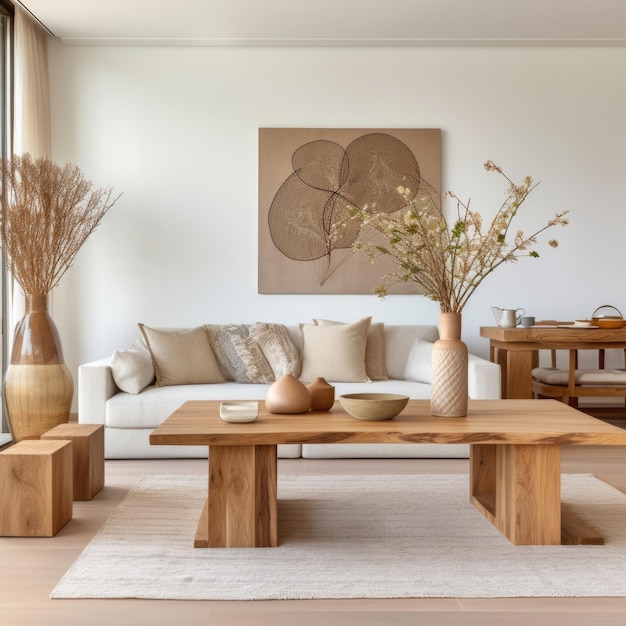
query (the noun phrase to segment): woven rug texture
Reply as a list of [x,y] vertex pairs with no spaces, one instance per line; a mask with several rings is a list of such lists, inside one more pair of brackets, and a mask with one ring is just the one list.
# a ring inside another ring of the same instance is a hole
[[279,547],[246,549],[193,549],[193,541],[207,486],[207,476],[146,474],[140,479],[54,589],[51,598],[128,598],[217,600],[308,599],[314,598],[521,597],[573,597],[626,596],[626,495],[590,475],[562,475],[562,501],[606,537],[604,546],[512,546],[469,502],[468,475],[279,475]]

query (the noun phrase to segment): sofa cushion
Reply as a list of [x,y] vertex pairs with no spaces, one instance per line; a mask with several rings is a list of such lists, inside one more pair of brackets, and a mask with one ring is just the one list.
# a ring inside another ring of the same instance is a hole
[[[371,323],[366,339],[365,362],[366,371],[368,376],[371,380],[388,380],[385,368],[384,323]],[[314,323],[321,325],[341,324],[343,322],[321,319],[314,319]]]
[[[626,385],[626,370],[622,369],[577,369],[575,372],[575,385],[598,386],[622,386]],[[549,367],[533,368],[532,373],[533,378],[550,385],[568,386],[569,382],[569,370]]]
[[256,341],[256,336],[265,328],[244,324],[231,324],[227,325],[207,325],[206,327],[211,345],[219,362],[220,368],[227,379],[240,383],[269,383],[275,380],[274,373],[261,348]]
[[[132,429],[139,428],[155,428],[159,425],[186,401],[201,400],[251,400],[263,401],[271,384],[257,384],[237,383],[230,381],[220,384],[194,385],[181,385],[161,387],[149,386],[139,394],[116,393],[107,400],[105,410],[105,423],[108,428]],[[334,383],[336,400],[341,394],[367,392],[394,393],[408,395],[412,398],[429,398],[429,386],[408,381],[388,380],[363,383]]]
[[327,325],[307,324],[300,324],[302,348],[302,368],[300,380],[309,383],[317,377],[322,377],[329,381],[358,382],[366,382],[370,381],[365,368],[365,360],[366,338],[371,322],[371,317],[367,317],[350,324],[331,324]]
[[425,341],[434,342],[439,339],[438,327],[433,325],[428,326],[424,325],[397,325],[385,324],[385,361],[386,372],[389,378],[399,380],[403,378],[403,375],[411,348],[416,339],[421,339]]
[[203,327],[178,330],[161,330],[152,328],[140,323],[139,326],[150,351],[156,377],[156,385],[161,386],[191,384],[216,383],[224,382],[224,378],[220,371],[207,334]]
[[159,425],[186,401],[201,400],[214,400],[218,401],[231,400],[252,400],[263,401],[270,384],[261,384],[235,383],[230,381],[225,383],[200,385],[196,384],[167,386],[163,387],[149,386],[141,393],[137,395],[118,393],[114,395],[106,402],[105,423],[107,427],[124,429],[145,428],[155,428]]
[[285,374],[290,374],[297,378],[300,374],[301,368],[301,356],[286,326],[280,324],[258,323],[254,326],[258,329],[255,334],[257,342],[274,373],[274,378],[277,380]]
[[147,347],[140,341],[136,341],[123,351],[114,351],[110,364],[113,378],[118,388],[122,391],[132,394],[137,394],[154,381],[155,375],[151,355]]
[[403,374],[403,379],[424,383],[432,384],[432,359],[433,343],[425,341],[421,339],[416,339],[411,347],[407,360]]

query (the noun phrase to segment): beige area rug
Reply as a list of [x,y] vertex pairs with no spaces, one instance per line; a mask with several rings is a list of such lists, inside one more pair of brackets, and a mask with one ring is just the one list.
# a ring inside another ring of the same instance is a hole
[[207,480],[204,476],[144,475],[51,593],[51,598],[129,598],[246,600],[269,599],[570,596],[626,596],[626,496],[590,475],[563,475],[563,500],[607,538],[605,546],[564,546],[536,547],[514,546],[489,524],[468,502],[468,479],[467,475],[279,476],[279,547],[259,549],[196,549],[192,547],[199,513],[206,494]]

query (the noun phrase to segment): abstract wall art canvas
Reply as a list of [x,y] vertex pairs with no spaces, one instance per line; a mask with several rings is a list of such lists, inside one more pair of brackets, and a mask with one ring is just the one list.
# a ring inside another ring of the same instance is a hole
[[[334,225],[344,221],[349,207],[368,208],[386,212],[398,211],[406,207],[406,199],[396,190],[399,186],[439,193],[441,189],[441,131],[437,129],[315,129],[263,128],[259,131],[259,239],[258,292],[264,294],[373,294],[385,273],[396,271],[390,258],[379,258],[372,264],[365,254],[353,252],[351,244],[359,234],[358,224],[353,221],[339,239],[331,235]],[[405,283],[394,288],[392,293],[419,293],[415,284]]]

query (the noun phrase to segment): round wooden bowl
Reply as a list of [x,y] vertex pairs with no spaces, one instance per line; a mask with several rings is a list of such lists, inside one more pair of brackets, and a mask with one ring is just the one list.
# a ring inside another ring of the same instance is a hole
[[409,397],[404,395],[381,393],[360,393],[358,394],[347,394],[339,396],[339,401],[348,414],[356,419],[373,421],[378,420],[387,420],[392,419],[400,413],[408,403]]
[[597,318],[591,321],[596,326],[603,329],[618,329],[626,326],[626,321],[622,319],[616,318]]

